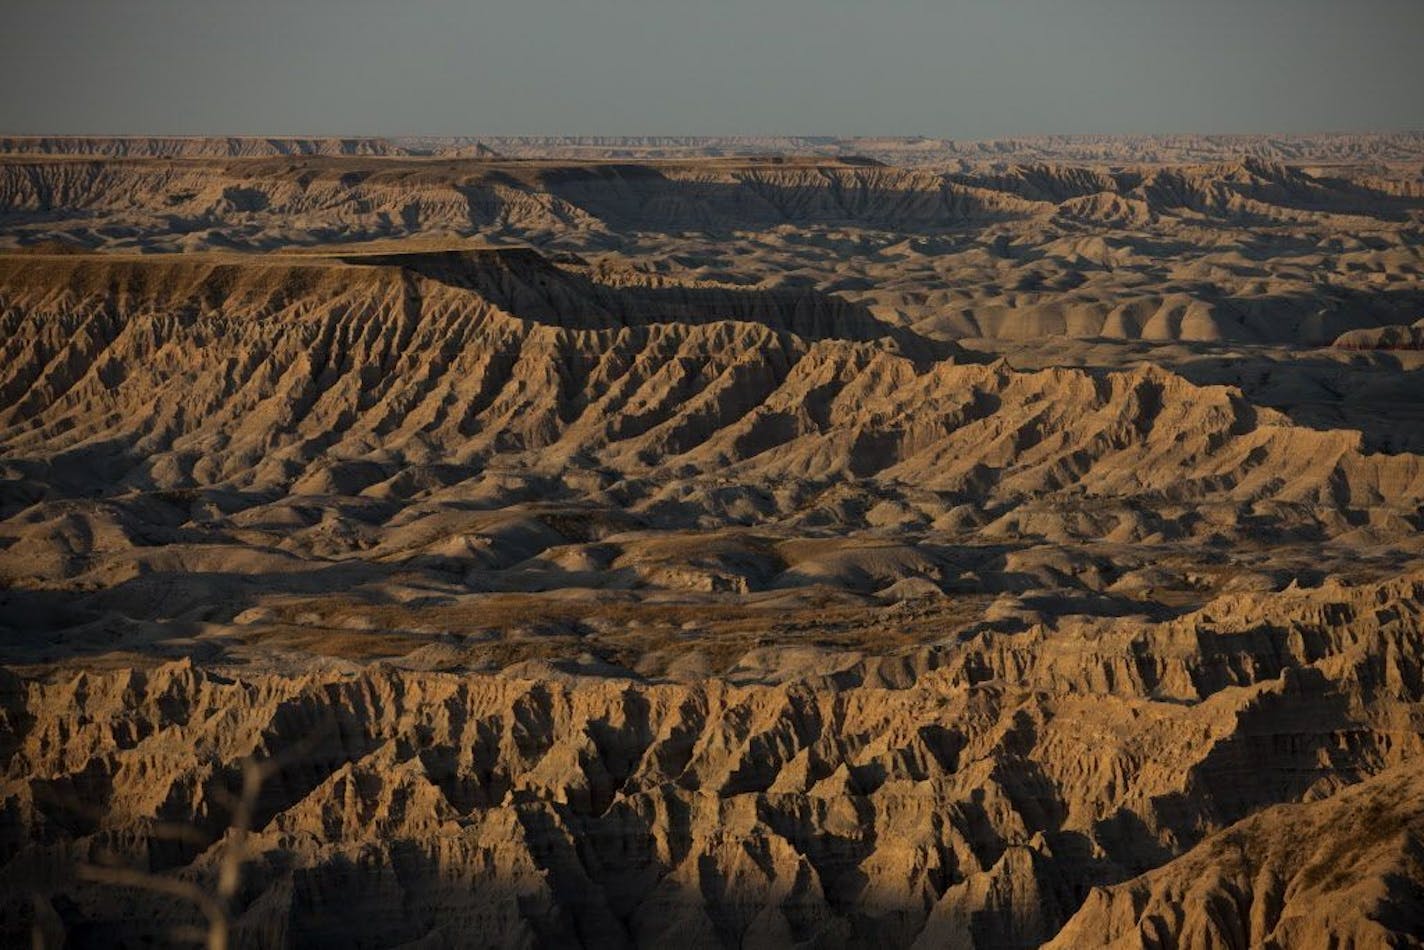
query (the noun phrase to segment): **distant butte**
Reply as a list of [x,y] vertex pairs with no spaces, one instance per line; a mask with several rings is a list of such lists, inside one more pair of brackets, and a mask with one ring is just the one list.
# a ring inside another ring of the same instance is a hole
[[0,138],[0,940],[146,946],[186,932],[236,946],[521,946],[1410,947],[1424,929],[1424,244],[1424,136],[1403,134],[1288,137],[1052,137],[965,144],[935,139],[730,138]]

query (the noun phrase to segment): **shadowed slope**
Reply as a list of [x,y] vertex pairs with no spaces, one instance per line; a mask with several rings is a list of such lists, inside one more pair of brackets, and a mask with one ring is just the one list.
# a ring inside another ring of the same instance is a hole
[[1002,501],[1061,491],[1188,500],[1212,497],[1335,505],[1418,504],[1424,484],[1418,457],[1364,455],[1357,433],[1302,430],[1272,411],[1253,409],[1228,387],[1196,387],[1171,374],[1149,369],[1098,376],[1071,369],[1018,374],[1002,366],[972,366],[905,356],[852,339],[876,334],[875,322],[848,305],[825,298],[693,288],[607,288],[550,267],[529,250],[373,258],[360,268],[295,257],[262,262],[110,261],[73,257],[21,259],[0,275],[9,329],[0,418],[12,467],[83,479],[85,457],[128,455],[144,464],[105,475],[121,486],[175,488],[220,484],[286,487],[327,467],[369,459],[374,473],[438,460],[473,470],[499,455],[535,472],[589,466],[616,478],[727,477],[758,484],[872,477],[950,496]]
[[[1384,599],[1418,617],[1419,578],[1388,585],[1236,598],[1211,610],[1240,618],[1209,635],[1204,615],[1161,629],[1128,622],[1066,634],[989,635],[939,648],[935,661],[898,683],[892,660],[869,658],[850,676],[803,676],[779,685],[455,675],[381,670],[304,676],[216,675],[185,664],[3,685],[12,765],[3,780],[4,892],[63,888],[59,910],[71,931],[95,920],[131,940],[185,917],[184,905],[70,880],[70,858],[103,842],[208,882],[228,848],[244,848],[249,878],[232,913],[249,941],[458,941],[477,926],[500,936],[617,947],[679,941],[695,947],[784,945],[787,940],[822,940],[848,946],[1031,947],[1053,935],[1091,886],[1121,881],[1231,827],[1148,877],[1093,896],[1065,937],[1074,947],[1126,940],[1142,905],[1129,894],[1151,888],[1146,936],[1216,947],[1239,932],[1307,936],[1309,926],[1383,939],[1391,927],[1408,926],[1411,905],[1394,899],[1416,864],[1419,737],[1394,728],[1420,700],[1419,627],[1400,613],[1381,618],[1372,607]],[[252,838],[241,844],[224,832],[237,763],[250,754],[279,764],[259,799]],[[1321,874],[1343,876],[1359,894],[1392,896],[1292,921]],[[1353,775],[1381,775],[1333,801],[1250,814],[1265,805],[1336,792]],[[1227,665],[1190,648],[1194,630],[1242,653]],[[1284,623],[1311,646],[1270,655]],[[188,839],[165,842],[160,821],[190,826]],[[0,922],[24,918],[16,899]],[[360,919],[342,910],[360,893]]]

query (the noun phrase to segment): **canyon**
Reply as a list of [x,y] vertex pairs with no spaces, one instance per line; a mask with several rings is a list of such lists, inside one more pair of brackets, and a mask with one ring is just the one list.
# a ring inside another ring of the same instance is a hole
[[218,934],[240,946],[601,946],[1234,947],[1419,946],[1424,928],[1424,178],[1419,134],[1373,136],[1046,138],[991,143],[779,137],[748,139],[0,139],[0,934],[45,945],[145,945],[170,934]]

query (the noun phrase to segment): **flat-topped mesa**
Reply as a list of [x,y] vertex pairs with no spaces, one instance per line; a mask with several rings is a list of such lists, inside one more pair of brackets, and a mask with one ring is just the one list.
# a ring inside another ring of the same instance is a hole
[[[586,268],[574,269],[558,266],[532,248],[502,247],[407,253],[377,253],[339,256],[343,263],[395,267],[431,281],[474,292],[516,318],[572,329],[603,330],[662,323],[692,325],[730,321],[758,324],[813,340],[831,338],[868,341],[897,335],[928,350],[929,345],[881,323],[864,308],[837,296],[806,289],[752,289],[704,284],[692,285],[624,272],[616,285],[590,277]],[[953,348],[938,346],[939,355],[945,355]]]
[[485,246],[411,251],[348,251],[257,254],[149,255],[88,255],[74,252],[0,255],[0,302],[16,321],[20,310],[51,314],[93,308],[118,315],[144,313],[266,315],[301,302],[318,307],[350,297],[358,287],[382,301],[399,292],[411,298],[462,291],[467,307],[487,303],[516,319],[571,329],[601,331],[657,324],[752,323],[808,339],[876,340],[894,336],[906,351],[946,357],[957,349],[951,345],[929,343],[879,321],[862,306],[833,295],[806,289],[752,289],[703,283],[690,285],[632,273],[620,274],[616,284],[595,280],[587,267],[561,268],[530,247]]
[[[1303,167],[1256,159],[1186,165],[963,162],[937,169],[872,165],[839,156],[578,159],[297,154],[251,157],[131,158],[37,155],[0,156],[0,243],[19,248],[56,243],[121,252],[251,252],[383,243],[523,245],[589,260],[597,283],[640,284],[639,269],[698,292],[677,306],[680,320],[704,306],[703,288],[806,288],[862,304],[882,320],[937,339],[1068,337],[1324,345],[1346,330],[1408,322],[1424,308],[1416,240],[1420,186],[1407,169]],[[839,312],[824,326],[796,324],[802,335],[866,337]],[[618,319],[651,320],[642,301],[622,300]],[[520,302],[547,323],[548,301],[521,291]],[[822,313],[844,304],[805,300],[797,304]],[[615,279],[598,269],[611,260],[629,272]],[[581,289],[555,295],[588,303],[595,295]],[[448,261],[442,275],[469,281]],[[751,301],[729,301],[735,315]]]
[[253,317],[277,312],[302,300],[314,303],[331,300],[357,290],[380,292],[379,284],[395,274],[339,267],[336,259],[312,255],[125,255],[68,253],[0,254],[0,303],[14,320],[21,312],[54,316],[96,311],[123,317],[144,314],[203,314]]
[[1071,203],[1096,194],[1141,201],[1154,215],[1232,221],[1330,221],[1335,216],[1402,220],[1413,207],[1408,197],[1310,174],[1299,168],[1256,160],[1190,165],[1075,165],[1070,163],[976,164],[947,169],[891,167],[863,157],[750,156],[629,161],[530,160],[417,156],[314,149],[247,156],[135,158],[36,154],[0,155],[0,214],[50,214],[65,209],[152,214],[151,230],[189,221],[216,224],[235,215],[254,215],[286,228],[299,216],[318,215],[378,232],[457,233],[507,223],[529,235],[590,229],[672,232],[859,223],[897,231],[931,231],[973,223],[1046,219],[1060,213],[1084,218],[1086,210]]
[[895,164],[924,164],[970,161],[1020,162],[1065,161],[1096,164],[1218,162],[1244,155],[1269,161],[1296,163],[1391,162],[1417,161],[1424,152],[1424,134],[1415,132],[1288,134],[1284,135],[1227,134],[1095,135],[1044,135],[981,140],[960,140],[919,136],[815,136],[793,135],[733,136],[483,136],[315,137],[273,136],[105,136],[21,135],[0,137],[0,152],[27,154],[133,156],[229,156],[283,154],[360,154],[458,156],[489,154],[537,158],[562,157],[609,159],[758,155],[840,157],[862,154]]
[[373,156],[406,155],[412,153],[388,139],[376,137],[275,137],[253,136],[0,136],[0,154],[23,155],[96,156],[117,158],[218,157],[263,157],[283,155],[328,155]]

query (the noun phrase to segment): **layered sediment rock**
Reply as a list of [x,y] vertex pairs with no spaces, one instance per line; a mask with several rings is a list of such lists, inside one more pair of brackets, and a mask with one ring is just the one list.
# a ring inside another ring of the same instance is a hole
[[[459,943],[476,931],[493,943],[577,942],[610,947],[679,939],[698,946],[809,943],[1030,946],[1052,937],[1076,910],[1063,945],[1140,932],[1180,935],[1186,946],[1229,944],[1235,918],[1200,916],[1222,893],[1256,943],[1314,925],[1382,940],[1392,921],[1385,905],[1336,903],[1325,918],[1295,902],[1326,873],[1406,899],[1394,881],[1417,848],[1422,579],[1376,586],[1226,598],[1168,625],[1129,622],[980,638],[939,648],[921,673],[892,686],[871,659],[834,676],[763,685],[711,679],[693,684],[420,674],[375,668],[355,675],[263,676],[207,672],[188,664],[6,685],[5,872],[12,927],[33,889],[76,934],[102,919],[110,935],[139,935],[192,914],[171,901],[74,882],[72,861],[120,860],[210,885],[226,852],[239,849],[245,882],[232,910],[236,928],[254,940]],[[246,758],[270,763],[245,837],[228,830]],[[1317,805],[1268,806],[1321,798],[1374,773],[1383,777]],[[1167,866],[1104,892],[1090,887],[1115,884],[1168,860]],[[1236,879],[1269,891],[1242,897]],[[1294,851],[1281,836],[1312,843]]]
[[[1411,427],[1420,366],[1412,354],[1298,346],[1397,319],[1414,301],[1416,196],[1407,178],[1315,173],[1259,156],[1218,165],[1065,168],[1042,162],[916,171],[825,159],[624,164],[316,155],[372,143],[192,142],[237,158],[0,160],[1,238],[24,251],[0,256],[0,925],[4,940],[139,945],[224,928],[237,945],[952,946],[1400,946],[1420,930],[1420,765],[1424,751],[1424,445]],[[1290,340],[1291,347],[1185,345],[1187,339]]]

